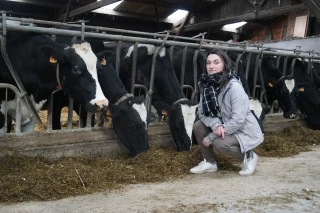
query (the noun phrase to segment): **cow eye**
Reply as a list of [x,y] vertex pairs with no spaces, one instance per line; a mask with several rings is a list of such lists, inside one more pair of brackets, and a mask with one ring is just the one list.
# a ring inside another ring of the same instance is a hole
[[80,71],[78,66],[74,66],[74,72],[80,72]]

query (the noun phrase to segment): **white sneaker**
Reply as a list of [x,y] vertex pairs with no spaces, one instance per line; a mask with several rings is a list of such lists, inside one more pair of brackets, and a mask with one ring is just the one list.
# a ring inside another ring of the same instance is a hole
[[249,157],[248,158],[246,153],[244,159],[242,167],[242,169],[239,173],[240,175],[247,176],[252,175],[255,171],[256,166],[258,159],[258,155],[252,151],[251,152],[249,155]]
[[217,167],[216,163],[212,163],[206,162],[206,159],[205,159],[202,161],[196,166],[190,169],[190,172],[193,173],[197,174],[198,173],[215,172],[218,170]]

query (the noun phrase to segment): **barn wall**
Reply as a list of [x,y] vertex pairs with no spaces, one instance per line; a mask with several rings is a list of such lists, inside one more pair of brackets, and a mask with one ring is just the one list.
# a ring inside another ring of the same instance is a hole
[[296,17],[307,15],[309,15],[309,11],[307,10],[303,10],[305,11],[301,11],[293,13],[292,13],[286,16],[277,17],[272,19],[270,19],[269,24],[264,27],[259,28],[255,30],[254,31],[253,36],[251,40],[253,42],[260,42],[273,40],[274,41],[279,41],[283,39],[293,37],[294,30],[296,19]]
[[[214,6],[209,7],[206,5],[205,7],[201,9],[201,13],[197,14],[196,19],[194,24],[211,21],[224,19],[229,18],[236,16],[242,16],[240,15],[250,14],[254,13],[254,7],[246,0],[228,0],[230,1],[225,1],[217,6],[213,5]],[[282,7],[292,6],[292,1],[290,0],[281,0],[279,5],[279,0],[267,0],[269,1],[265,1],[261,8],[259,8],[259,12],[264,11],[275,9]]]

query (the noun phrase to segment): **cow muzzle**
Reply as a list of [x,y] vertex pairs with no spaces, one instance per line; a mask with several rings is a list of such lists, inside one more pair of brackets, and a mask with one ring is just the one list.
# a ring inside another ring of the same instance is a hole
[[289,119],[295,119],[296,118],[296,114],[294,113],[285,113],[283,114],[284,118]]

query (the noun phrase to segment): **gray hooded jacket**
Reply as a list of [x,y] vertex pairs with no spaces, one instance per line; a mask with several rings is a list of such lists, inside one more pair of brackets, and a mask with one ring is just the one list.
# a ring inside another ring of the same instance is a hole
[[[198,105],[198,111],[197,113],[200,120],[208,127],[214,130],[221,125],[224,127],[225,135],[230,135],[234,134],[237,138],[240,144],[241,152],[245,152],[252,149],[256,147],[263,142],[264,138],[263,134],[259,125],[256,119],[253,115],[249,109],[249,99],[243,88],[241,82],[236,79],[232,78],[225,85],[222,89],[218,97],[218,101],[221,109],[221,117],[222,121],[217,117],[204,116],[202,106],[202,86],[203,85],[199,84],[201,93],[200,97],[200,101]],[[212,144],[217,136],[212,132],[206,137],[207,141]]]

